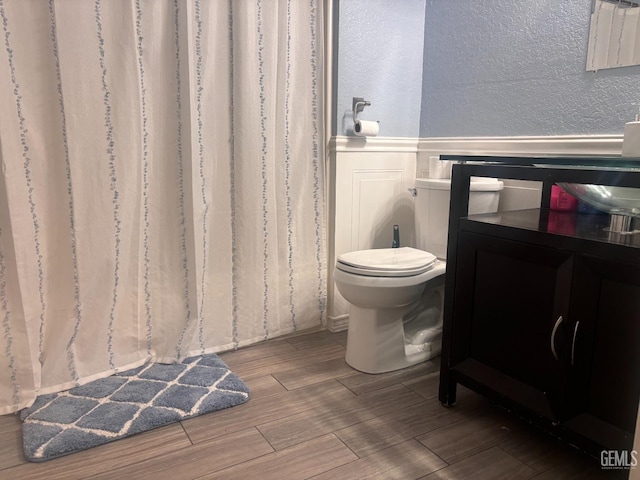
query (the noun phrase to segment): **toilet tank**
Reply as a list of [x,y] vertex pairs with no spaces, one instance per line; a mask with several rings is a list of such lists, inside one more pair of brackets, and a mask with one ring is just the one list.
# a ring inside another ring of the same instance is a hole
[[[416,191],[414,212],[415,220],[416,244],[417,248],[431,253],[442,260],[446,259],[451,180],[447,179],[417,178],[415,183]],[[469,214],[492,213],[497,211],[500,192],[503,188],[503,182],[492,178],[472,177],[470,184],[469,203]]]

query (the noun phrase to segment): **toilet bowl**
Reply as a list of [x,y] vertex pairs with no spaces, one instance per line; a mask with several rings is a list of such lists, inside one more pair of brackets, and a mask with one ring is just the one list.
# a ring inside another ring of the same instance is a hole
[[424,348],[425,342],[418,344],[410,343],[414,336],[419,338],[418,331],[410,339],[405,339],[404,317],[410,312],[429,284],[442,288],[445,262],[437,259],[433,254],[408,247],[351,252],[359,257],[360,263],[354,266],[353,255],[347,254],[339,256],[334,272],[336,286],[345,299],[351,303],[346,354],[346,362],[355,369],[368,373],[381,373],[406,367],[427,359],[438,354],[440,350]]
[[[446,246],[441,239],[447,236],[450,180],[416,179],[416,191],[415,217],[418,248],[407,247],[363,250],[346,253],[338,256],[333,275],[338,292],[351,304],[345,362],[359,371],[375,374],[401,369],[440,355],[441,342]],[[474,213],[496,212],[498,203],[497,199],[503,183],[493,179],[471,182],[469,206]]]

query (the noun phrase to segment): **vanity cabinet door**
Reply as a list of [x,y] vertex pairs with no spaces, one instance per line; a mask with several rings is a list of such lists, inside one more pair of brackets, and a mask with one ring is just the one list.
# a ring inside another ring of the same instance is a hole
[[510,400],[551,420],[559,420],[569,353],[568,340],[572,331],[568,315],[574,255],[570,252],[461,231],[459,237],[453,315],[453,336],[456,340],[452,345],[450,366],[455,375]]
[[632,446],[640,394],[640,264],[625,263],[584,255],[577,255],[572,296],[571,314],[575,322],[570,360],[571,368],[568,391],[567,406],[574,413],[564,425],[599,444],[611,449],[630,450]]

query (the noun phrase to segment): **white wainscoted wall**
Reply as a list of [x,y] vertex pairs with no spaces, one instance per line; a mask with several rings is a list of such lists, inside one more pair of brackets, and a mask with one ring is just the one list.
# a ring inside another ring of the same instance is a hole
[[407,246],[415,244],[413,209],[413,198],[408,190],[415,184],[418,138],[365,138],[341,136],[332,138],[329,148],[329,181],[328,264],[329,268],[328,283],[327,328],[332,331],[343,330],[348,324],[349,305],[336,289],[333,280],[333,266],[338,255],[355,250],[390,247],[393,237],[393,225],[399,225],[401,245]]
[[[365,138],[340,136],[332,138],[329,145],[329,181],[328,262],[329,268],[328,283],[327,328],[332,331],[344,330],[348,325],[349,305],[336,289],[333,280],[333,266],[338,255],[350,251],[372,248],[391,247],[393,224],[399,224],[401,246],[415,246],[413,211],[413,198],[407,189],[414,187],[414,178],[428,176],[429,156],[445,154],[517,156],[580,156],[589,155],[612,156],[621,155],[622,135],[600,135],[593,136],[507,137],[451,138]],[[536,183],[508,180],[501,195],[500,206],[501,211],[538,207],[540,203],[540,189]]]

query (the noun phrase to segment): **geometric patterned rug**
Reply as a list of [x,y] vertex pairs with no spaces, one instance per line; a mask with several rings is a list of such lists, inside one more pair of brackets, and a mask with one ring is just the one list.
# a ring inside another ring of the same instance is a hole
[[249,389],[215,353],[201,356],[191,357],[178,364],[149,363],[137,368],[112,375],[66,391],[37,397],[33,405],[20,413],[23,423],[23,447],[26,458],[33,462],[41,462],[106,443],[191,417],[241,404],[249,400]]

